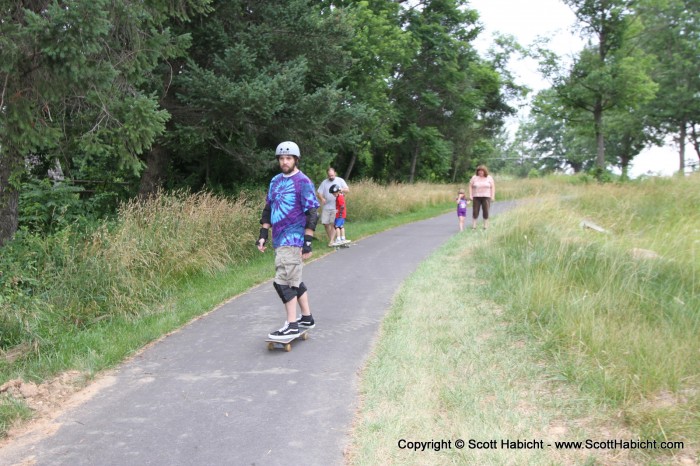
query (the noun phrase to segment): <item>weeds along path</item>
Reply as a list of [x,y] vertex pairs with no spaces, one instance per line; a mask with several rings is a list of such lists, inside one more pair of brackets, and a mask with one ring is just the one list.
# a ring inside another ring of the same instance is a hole
[[[474,276],[471,253],[474,248],[488,247],[487,233],[466,231],[451,240],[420,266],[402,286],[392,309],[384,320],[376,348],[361,377],[361,405],[355,421],[349,463],[361,465],[386,464],[414,465],[458,464],[491,465],[518,464],[646,464],[650,458],[630,455],[629,450],[595,450],[557,449],[555,442],[639,438],[626,431],[616,416],[562,381],[543,358],[543,350],[534,342],[518,336],[517,322],[510,322],[497,306],[481,297],[474,289],[481,279]],[[674,463],[675,458],[658,458],[654,461]],[[494,229],[508,228],[496,219]]]
[[[296,341],[291,352],[268,351],[264,340],[269,331],[279,327],[284,319],[283,308],[270,282],[254,288],[148,348],[80,393],[86,400],[71,407],[0,449],[0,464],[71,465],[107,465],[140,464],[163,465],[222,464],[344,464],[349,432],[357,406],[358,372],[363,368],[381,323],[402,281],[427,257],[457,233],[457,217],[452,213],[414,223],[360,240],[356,245],[313,262],[305,268],[304,280],[309,288],[311,304],[317,323],[308,341]],[[515,204],[504,202],[494,204],[494,216]]]

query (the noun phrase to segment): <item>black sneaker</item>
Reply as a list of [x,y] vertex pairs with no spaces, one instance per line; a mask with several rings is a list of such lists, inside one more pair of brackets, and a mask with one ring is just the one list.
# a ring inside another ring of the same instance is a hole
[[311,315],[307,316],[301,315],[298,320],[298,325],[300,329],[310,329],[315,327],[315,322],[312,316]]
[[285,325],[281,328],[269,334],[268,338],[275,340],[284,340],[290,337],[295,336],[299,334],[299,327],[297,322],[291,323],[285,322]]

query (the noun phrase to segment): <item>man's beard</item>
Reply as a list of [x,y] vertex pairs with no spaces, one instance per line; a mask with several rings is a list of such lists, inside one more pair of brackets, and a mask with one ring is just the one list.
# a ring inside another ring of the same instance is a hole
[[296,163],[294,163],[290,166],[285,166],[283,165],[280,167],[283,174],[287,175],[291,173],[295,170],[296,166]]

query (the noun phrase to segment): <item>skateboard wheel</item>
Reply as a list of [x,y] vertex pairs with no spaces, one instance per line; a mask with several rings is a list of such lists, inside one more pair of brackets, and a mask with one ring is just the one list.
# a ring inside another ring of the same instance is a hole
[[289,343],[285,344],[284,348],[286,352],[290,352],[291,350],[291,345],[292,344]]
[[267,346],[268,350],[270,350],[270,351],[274,349],[274,343],[270,342],[269,342]]
[[302,338],[302,340],[306,341],[308,338],[308,334],[306,333],[304,333],[301,338]]

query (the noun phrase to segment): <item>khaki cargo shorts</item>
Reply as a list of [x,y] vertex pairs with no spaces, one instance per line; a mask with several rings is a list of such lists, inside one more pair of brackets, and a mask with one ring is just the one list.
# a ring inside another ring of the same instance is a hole
[[280,285],[286,285],[292,287],[298,287],[302,280],[303,261],[301,255],[301,247],[286,247],[280,247],[275,250],[275,275],[274,282]]
[[336,216],[336,209],[322,209],[321,218],[321,223],[324,225],[329,224],[333,224],[334,221]]

